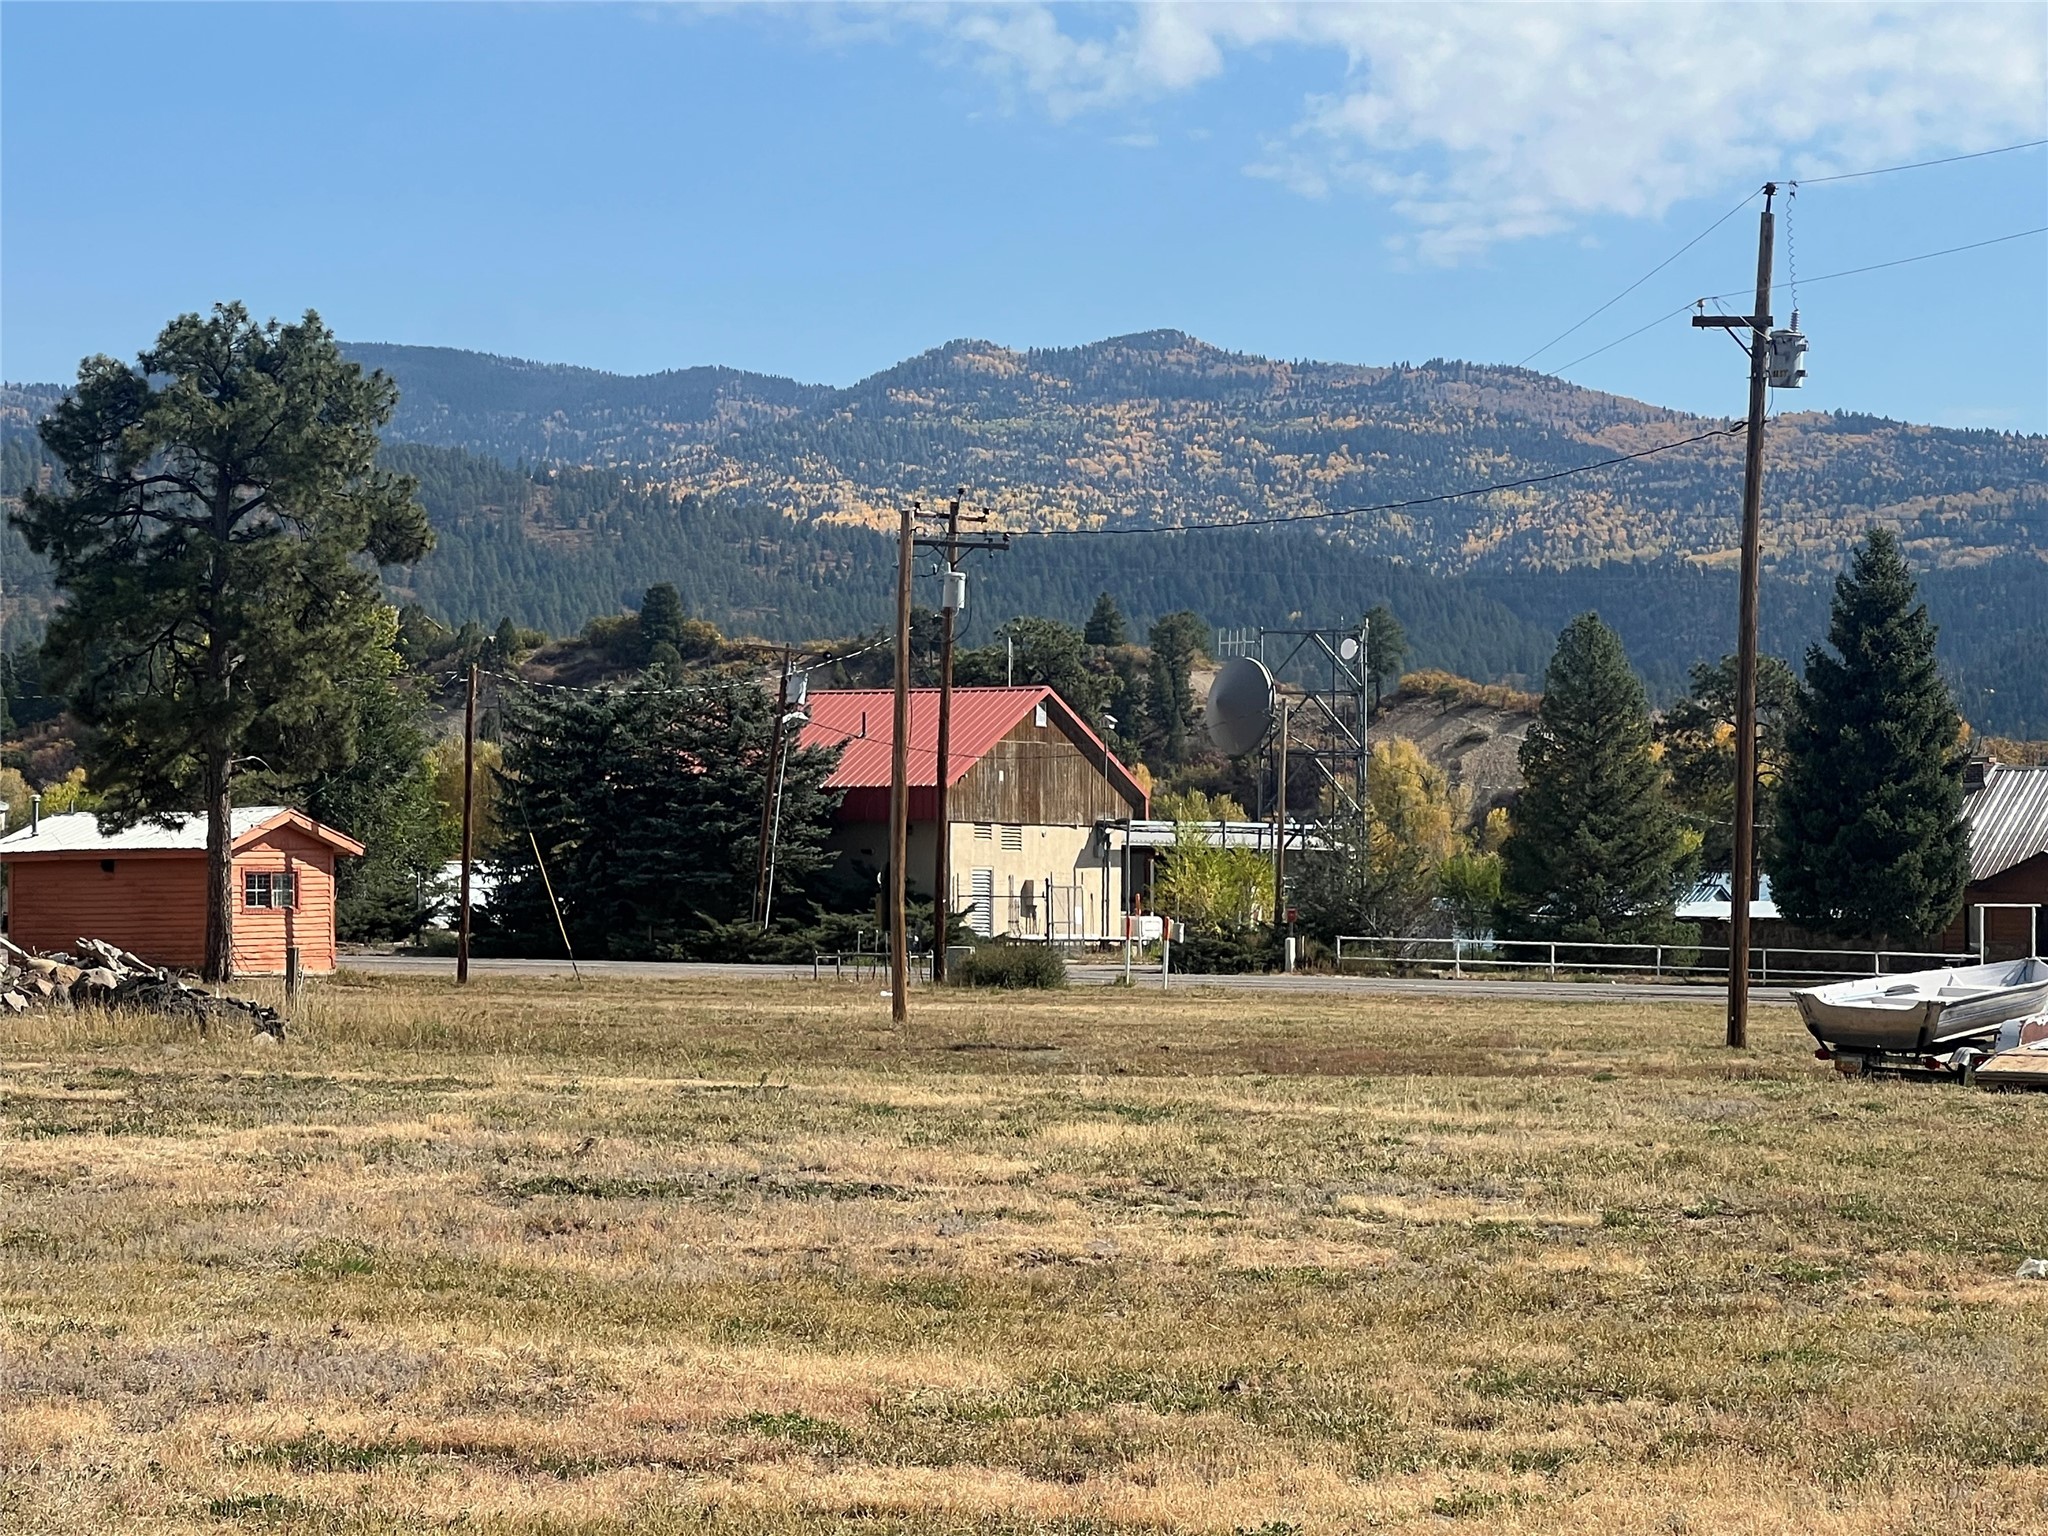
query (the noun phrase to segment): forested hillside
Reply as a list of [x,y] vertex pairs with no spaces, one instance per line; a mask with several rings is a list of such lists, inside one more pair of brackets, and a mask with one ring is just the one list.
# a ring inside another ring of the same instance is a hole
[[[902,498],[968,484],[1014,527],[1209,523],[1399,500],[1567,469],[1670,442],[1721,425],[1517,369],[1435,361],[1414,368],[1287,362],[1221,351],[1176,332],[1152,332],[1069,349],[1017,352],[982,342],[954,342],[838,391],[708,368],[632,379],[419,348],[355,347],[355,356],[393,372],[405,394],[395,435],[488,452],[500,458],[629,465],[683,492],[755,501],[791,515],[884,525]],[[1787,414],[1771,424],[1769,541],[1774,562],[1801,570],[1828,563],[1874,520],[1896,527],[1920,564],[1967,563],[2041,547],[2048,516],[2048,438],[1922,427],[1867,417]],[[1720,438],[1614,469],[1494,496],[1330,522],[1330,537],[1439,571],[1502,570],[1664,557],[1733,558],[1741,442]]]
[[367,368],[380,368],[400,382],[402,399],[388,436],[396,440],[466,448],[504,460],[583,464],[643,465],[665,461],[683,445],[781,419],[832,394],[823,387],[721,367],[694,367],[635,377],[443,348],[352,343],[345,352]]
[[[841,391],[713,367],[631,378],[442,349],[356,345],[351,354],[396,376],[404,393],[385,457],[420,479],[440,547],[414,570],[385,573],[392,590],[452,622],[503,617],[561,634],[635,601],[649,583],[673,581],[690,609],[730,632],[793,640],[871,630],[886,620],[894,550],[874,529],[905,494],[936,496],[963,482],[1019,531],[1214,523],[1422,495],[1561,469],[1683,437],[1716,424],[1518,370],[1445,363],[1383,368],[1249,358],[1164,331],[1053,352],[956,342]],[[1343,621],[1385,601],[1409,628],[1415,664],[1491,679],[1535,679],[1563,622],[1590,607],[1617,626],[1655,695],[1675,696],[1691,663],[1732,649],[1739,442],[1721,439],[1580,479],[1408,511],[1282,527],[1118,537],[1021,537],[1009,553],[974,562],[967,643],[1019,612],[1081,621],[1099,591],[1111,590],[1138,623],[1185,607],[1221,626]],[[1988,731],[2048,736],[2048,439],[1811,414],[1774,420],[1766,496],[1772,572],[1764,588],[1764,643],[1795,660],[1823,625],[1829,580],[1844,543],[1873,520],[1899,527],[1942,635],[1942,656],[1966,713]],[[39,633],[52,594],[12,531],[0,533],[0,634],[10,646]],[[31,427],[59,391],[29,385],[0,391],[0,494],[45,471]]]

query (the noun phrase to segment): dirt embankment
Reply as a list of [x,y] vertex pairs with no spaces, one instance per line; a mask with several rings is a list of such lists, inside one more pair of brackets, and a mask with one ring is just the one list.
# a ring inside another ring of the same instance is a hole
[[1462,698],[1403,690],[1390,699],[1371,727],[1378,738],[1399,737],[1413,741],[1427,759],[1445,770],[1452,785],[1469,791],[1474,818],[1513,797],[1523,784],[1519,764],[1519,748],[1535,716],[1516,698],[1508,708],[1471,694]]

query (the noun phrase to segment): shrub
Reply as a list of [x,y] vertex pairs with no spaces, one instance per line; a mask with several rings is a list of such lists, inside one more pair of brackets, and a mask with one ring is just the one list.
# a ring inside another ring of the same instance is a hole
[[1270,924],[1229,929],[1190,930],[1183,936],[1177,935],[1172,946],[1170,965],[1175,973],[1202,974],[1240,974],[1277,969],[1281,962],[1281,935]]
[[1044,944],[989,943],[981,945],[948,973],[955,985],[1012,989],[1064,987],[1067,983],[1066,962],[1056,949]]

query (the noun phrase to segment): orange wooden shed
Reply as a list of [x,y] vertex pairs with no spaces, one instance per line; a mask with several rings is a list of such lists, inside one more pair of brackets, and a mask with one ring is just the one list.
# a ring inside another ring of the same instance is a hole
[[[91,813],[68,813],[43,818],[0,839],[0,860],[9,870],[8,933],[14,943],[33,950],[68,951],[81,937],[101,939],[157,964],[197,970],[203,964],[206,916],[206,818],[190,814],[103,834]],[[293,809],[272,806],[240,808],[232,812],[233,881],[232,932],[235,971],[250,975],[283,973],[288,949],[296,947],[306,973],[330,972],[336,967],[335,858],[362,855],[365,846]]]

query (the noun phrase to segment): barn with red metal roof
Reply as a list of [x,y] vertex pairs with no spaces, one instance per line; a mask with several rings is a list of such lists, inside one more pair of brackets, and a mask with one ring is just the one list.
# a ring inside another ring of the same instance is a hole
[[[1122,838],[1111,829],[1147,813],[1147,788],[1057,692],[1045,686],[955,688],[947,774],[951,907],[981,933],[1060,938],[1100,938],[1119,934],[1125,894]],[[834,846],[855,868],[878,873],[886,866],[894,715],[893,694],[887,690],[813,691],[800,745],[839,750],[839,762],[826,786],[842,793]],[[938,835],[936,818],[938,690],[918,689],[911,692],[908,767],[910,832],[907,883],[913,895],[930,898]]]

